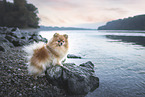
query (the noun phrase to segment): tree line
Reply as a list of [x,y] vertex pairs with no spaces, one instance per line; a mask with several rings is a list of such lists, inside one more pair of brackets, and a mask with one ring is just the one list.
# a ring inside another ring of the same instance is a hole
[[8,2],[5,0],[1,0],[0,3],[0,26],[15,27],[23,28],[27,28],[29,27],[36,28],[40,26],[38,26],[39,22],[39,17],[37,16],[38,12],[38,9],[32,4],[28,4],[26,0],[13,0],[13,3]]
[[103,26],[98,27],[98,30],[145,30],[145,15],[138,15],[136,16],[127,18],[115,20],[113,21],[107,22],[107,24]]

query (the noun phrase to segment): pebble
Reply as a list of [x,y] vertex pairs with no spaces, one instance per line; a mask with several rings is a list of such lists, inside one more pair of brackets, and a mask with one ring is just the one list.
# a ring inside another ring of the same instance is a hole
[[32,87],[35,89],[36,89],[36,86]]

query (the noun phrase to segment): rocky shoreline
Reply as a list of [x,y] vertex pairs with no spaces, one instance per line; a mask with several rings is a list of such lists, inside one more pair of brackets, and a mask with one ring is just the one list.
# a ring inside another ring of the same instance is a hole
[[42,76],[38,77],[38,79],[36,80],[30,75],[28,75],[27,68],[26,64],[25,63],[24,53],[21,48],[23,47],[14,47],[16,48],[11,48],[9,51],[5,52],[0,51],[0,96],[3,97],[17,97],[19,96],[28,97],[32,96],[31,97],[65,97],[66,95],[66,94],[64,90],[60,89],[56,86],[54,86],[50,83],[48,81],[46,77]]
[[37,42],[41,41],[47,43],[47,39],[42,37],[38,32],[34,32],[22,31],[18,29],[20,28],[14,28],[0,27],[0,51],[6,51],[10,48],[21,46],[31,44],[29,43]]
[[[36,33],[34,31],[33,33],[25,32],[20,31],[18,28],[4,28],[0,27],[0,79],[0,96],[6,96],[10,97],[15,96],[13,97],[22,96],[30,97],[28,96],[37,97],[84,97],[87,93],[96,89],[99,85],[99,78],[95,76],[94,71],[94,64],[91,62],[87,62],[78,66],[72,63],[65,63],[63,67],[57,66],[48,68],[45,74],[41,76],[38,77],[38,79],[34,79],[34,77],[28,74],[27,69],[25,57],[26,53],[22,50],[24,44],[28,44],[35,41],[35,42],[44,41],[42,42],[47,42],[47,40]],[[69,56],[73,58],[70,54]]]

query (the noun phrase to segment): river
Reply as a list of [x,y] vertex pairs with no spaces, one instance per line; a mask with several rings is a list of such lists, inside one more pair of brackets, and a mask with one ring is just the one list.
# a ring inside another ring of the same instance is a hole
[[85,30],[81,30],[79,31],[40,31],[41,35],[49,40],[53,35],[55,32],[62,34],[68,34],[69,38],[69,42],[70,46],[69,53],[82,56],[82,59],[67,59],[66,63],[67,62],[69,62],[74,63],[78,65],[81,63],[87,62],[88,61],[92,61],[95,65],[95,70],[96,76],[100,78],[100,83],[99,88],[98,88],[94,91],[87,94],[86,97],[145,97],[145,31],[126,31],[128,30],[120,31],[111,31]]

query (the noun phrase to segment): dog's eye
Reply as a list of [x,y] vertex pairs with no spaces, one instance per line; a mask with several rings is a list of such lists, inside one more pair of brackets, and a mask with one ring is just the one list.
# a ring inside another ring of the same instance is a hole
[[64,44],[64,39],[63,42]]
[[60,40],[57,41],[60,42]]

